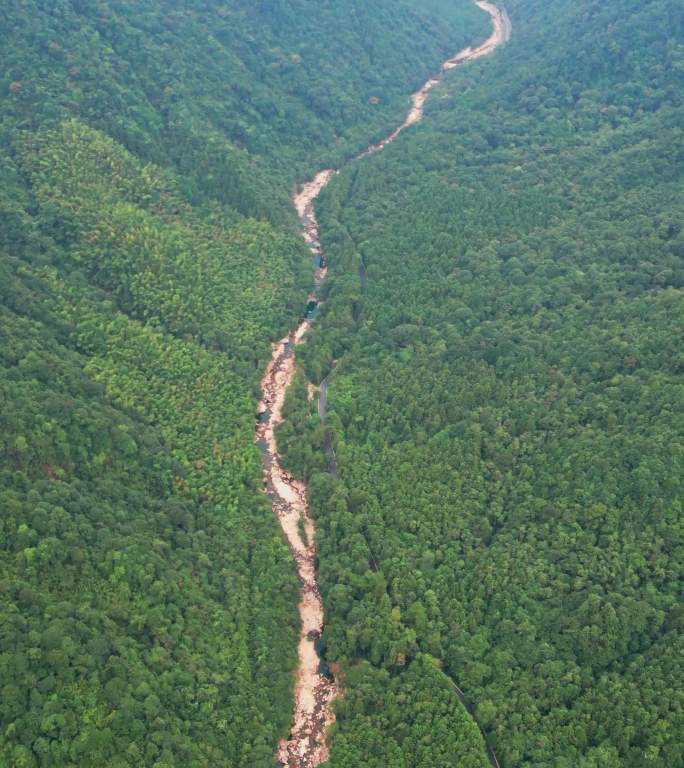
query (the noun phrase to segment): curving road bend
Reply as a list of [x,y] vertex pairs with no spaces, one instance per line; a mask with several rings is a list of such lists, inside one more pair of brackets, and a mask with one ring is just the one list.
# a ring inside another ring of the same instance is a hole
[[[286,392],[295,374],[295,348],[303,339],[311,324],[310,319],[305,319],[282,340],[274,344],[271,360],[261,382],[262,399],[259,405],[260,417],[254,440],[263,448],[265,488],[272,501],[272,506],[296,563],[300,584],[300,603],[301,633],[298,651],[299,661],[295,686],[294,717],[289,739],[280,742],[277,759],[281,765],[290,768],[314,768],[327,760],[326,729],[334,720],[331,704],[339,692],[335,680],[323,673],[316,643],[324,628],[324,612],[316,577],[315,527],[309,512],[306,487],[281,466],[274,432],[282,420],[282,409]],[[486,0],[476,0],[476,4],[492,17],[493,31],[489,38],[477,47],[468,47],[443,63],[440,75],[427,81],[411,98],[412,106],[404,122],[382,141],[369,147],[353,159],[358,160],[380,151],[396,139],[404,130],[422,119],[425,101],[447,70],[490,54],[510,38],[511,26],[507,12]],[[315,256],[323,256],[314,204],[321,191],[339,171],[325,168],[294,195],[293,202],[300,220],[304,239]],[[318,266],[315,272],[314,291],[309,299],[314,299],[327,274],[327,266]]]

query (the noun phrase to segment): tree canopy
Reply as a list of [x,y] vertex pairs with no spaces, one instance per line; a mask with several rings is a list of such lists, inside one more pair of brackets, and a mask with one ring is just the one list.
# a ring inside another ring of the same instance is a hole
[[[331,272],[320,318],[301,354],[306,376],[317,383],[329,373],[327,426],[333,441],[339,478],[331,478],[303,445],[282,444],[308,475],[320,539],[321,585],[328,617],[325,640],[328,657],[347,669],[347,701],[340,702],[331,765],[366,765],[413,764],[412,746],[391,739],[396,724],[368,717],[378,697],[394,686],[420,692],[413,665],[427,654],[461,687],[503,766],[635,768],[684,765],[682,476],[684,459],[683,314],[682,118],[684,13],[671,1],[555,2],[507,2],[515,31],[511,42],[494,56],[450,73],[429,103],[425,120],[377,155],[347,167],[323,193],[318,215]],[[292,405],[301,436],[320,447],[322,428],[301,401]],[[435,745],[433,765],[459,764],[442,759]]]
[[290,724],[298,629],[296,573],[262,489],[261,457],[253,441],[259,378],[276,340],[301,316],[311,281],[311,257],[299,236],[289,198],[294,181],[355,152],[400,118],[410,90],[484,22],[468,4],[454,10],[443,0],[420,9],[411,2],[341,0],[316,6],[302,0],[284,2],[12,0],[3,7],[0,107],[0,764],[11,768],[269,766]]

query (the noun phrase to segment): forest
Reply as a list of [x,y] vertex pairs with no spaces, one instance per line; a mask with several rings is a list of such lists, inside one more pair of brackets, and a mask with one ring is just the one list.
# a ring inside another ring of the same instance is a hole
[[[304,379],[328,382],[326,424],[295,387],[281,443],[292,468],[308,480],[318,530],[321,587],[327,614],[325,652],[343,671],[345,695],[338,703],[330,766],[470,765],[443,755],[437,733],[459,721],[442,705],[447,680],[461,687],[502,767],[635,768],[684,765],[683,594],[684,350],[684,154],[684,8],[671,0],[596,2],[510,0],[513,40],[494,56],[452,72],[428,103],[425,120],[376,156],[351,164],[324,191],[318,209],[331,272],[317,323],[299,357]],[[329,475],[323,453],[325,431],[333,438],[337,478]],[[406,691],[402,726],[388,705],[396,691]],[[439,713],[426,729],[411,708]],[[443,681],[427,687],[418,665]],[[429,757],[415,756],[418,741]]]
[[289,730],[298,630],[296,573],[262,490],[261,456],[253,443],[259,380],[271,346],[301,315],[311,283],[311,259],[300,238],[289,199],[292,185],[312,169],[353,153],[402,116],[410,92],[454,49],[487,26],[468,2],[454,8],[444,0],[425,3],[337,0],[312,13],[304,0],[278,2],[41,0],[11,0],[3,7],[0,148],[0,763],[7,768],[272,766],[277,742]]
[[[425,118],[377,156],[348,161],[402,122],[412,93],[454,52],[489,34],[489,19],[468,0],[8,0],[3,9],[0,135],[0,766],[11,768],[273,768],[277,743],[290,729],[299,630],[297,573],[263,490],[261,455],[253,442],[259,383],[272,347],[303,315],[313,270],[290,200],[294,185],[323,168],[345,166],[316,204],[330,273],[287,400],[278,441],[288,467],[307,483],[317,532],[319,580],[327,618],[320,647],[343,688],[328,737],[331,768],[488,768],[493,752],[502,768],[679,768],[684,766],[684,548],[682,514],[684,463],[684,208],[684,11],[679,0],[506,0],[515,36],[496,54],[450,72],[429,98]],[[307,385],[328,380],[327,414],[322,422]],[[327,440],[335,448],[336,472],[330,473]]]

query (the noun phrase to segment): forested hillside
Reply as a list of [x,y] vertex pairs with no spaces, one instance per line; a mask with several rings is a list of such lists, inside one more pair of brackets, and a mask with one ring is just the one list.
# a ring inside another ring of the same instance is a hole
[[3,86],[0,93],[6,142],[15,127],[28,128],[69,115],[105,132],[142,159],[178,169],[182,176],[182,191],[194,201],[215,198],[249,214],[281,219],[293,181],[305,179],[324,164],[339,163],[394,126],[405,108],[407,96],[449,54],[487,28],[485,19],[471,4],[432,0],[428,3],[382,0],[369,6],[356,0],[346,0],[314,5],[310,0],[232,1],[149,0],[79,1],[10,0],[4,16]]
[[486,29],[486,21],[468,4],[341,0],[323,4],[292,0],[279,2],[12,0],[3,7],[0,150],[0,764],[9,768],[123,766],[272,766],[277,741],[289,728],[298,630],[297,577],[262,490],[261,461],[253,440],[259,377],[275,340],[300,316],[311,281],[311,260],[297,233],[289,199],[293,181],[368,144],[404,113],[408,94],[444,57]]
[[331,766],[469,765],[437,736],[457,729],[458,718],[443,701],[449,679],[463,688],[503,767],[635,768],[684,766],[683,475],[684,181],[684,8],[674,0],[569,1],[510,0],[514,39],[496,55],[451,74],[429,104],[425,120],[376,156],[348,166],[323,193],[318,214],[331,269],[325,305],[300,358],[310,381],[330,375],[326,424],[333,437],[338,477],[327,475],[322,455],[324,429],[305,401],[303,385],[293,393],[281,441],[293,469],[308,478],[319,535],[320,581],[328,620],[324,637],[328,658],[340,664],[346,677],[332,741]]

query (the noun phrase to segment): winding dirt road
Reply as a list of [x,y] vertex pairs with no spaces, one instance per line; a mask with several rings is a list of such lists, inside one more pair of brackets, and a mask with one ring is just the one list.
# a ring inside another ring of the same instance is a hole
[[[259,406],[260,419],[256,432],[256,442],[263,447],[265,486],[272,501],[273,509],[295,560],[300,581],[300,604],[301,632],[299,646],[299,664],[295,687],[294,717],[289,739],[280,742],[278,756],[280,764],[289,768],[314,768],[329,758],[324,732],[334,720],[331,704],[338,693],[338,686],[332,678],[323,673],[316,643],[323,630],[324,612],[316,577],[315,526],[309,514],[306,486],[281,467],[274,431],[282,421],[282,408],[287,390],[295,374],[295,348],[303,339],[310,326],[310,320],[304,319],[288,336],[273,345],[272,357],[262,381],[262,399]],[[466,48],[444,63],[440,75],[427,81],[412,97],[412,106],[404,122],[384,140],[371,146],[353,159],[358,160],[380,151],[396,139],[402,131],[422,119],[425,102],[430,91],[439,83],[444,72],[490,53],[509,39],[511,30],[510,21],[505,11],[485,0],[476,0],[476,4],[491,16],[493,24],[492,35],[480,46]],[[293,202],[301,223],[303,237],[315,256],[323,256],[314,204],[321,191],[339,171],[327,168],[301,187],[301,191],[294,195]],[[313,299],[325,279],[328,267],[316,267]]]

